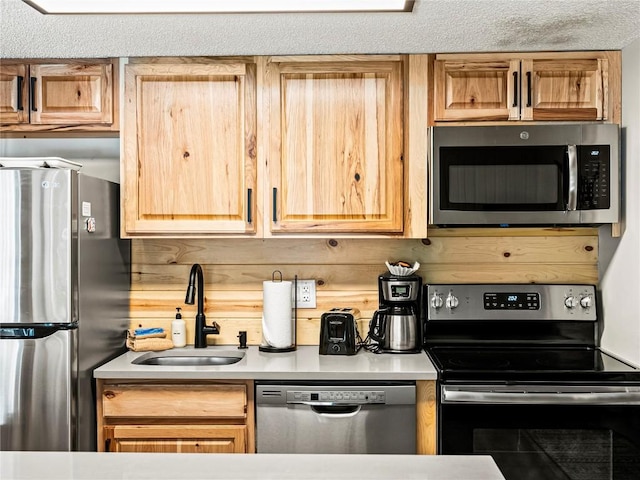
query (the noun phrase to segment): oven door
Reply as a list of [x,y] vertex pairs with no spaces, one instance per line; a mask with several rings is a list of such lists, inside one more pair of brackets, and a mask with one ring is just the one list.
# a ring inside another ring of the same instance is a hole
[[456,386],[442,385],[439,408],[439,454],[472,454],[491,455],[507,480],[636,480],[640,471],[640,386],[605,387],[563,386],[548,387],[532,386]]

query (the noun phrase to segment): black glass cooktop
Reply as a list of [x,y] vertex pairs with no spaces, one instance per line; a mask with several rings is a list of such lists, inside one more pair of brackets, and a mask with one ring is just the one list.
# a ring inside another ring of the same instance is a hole
[[640,381],[640,371],[594,347],[491,347],[487,346],[479,347],[466,346],[433,346],[426,349],[439,373],[442,380],[517,381]]

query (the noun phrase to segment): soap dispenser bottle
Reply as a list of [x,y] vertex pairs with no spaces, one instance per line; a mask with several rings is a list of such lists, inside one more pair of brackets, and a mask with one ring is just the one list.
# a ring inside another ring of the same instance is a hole
[[186,326],[184,321],[180,312],[181,308],[180,307],[176,307],[177,312],[175,318],[172,322],[172,341],[175,347],[184,347],[186,344]]

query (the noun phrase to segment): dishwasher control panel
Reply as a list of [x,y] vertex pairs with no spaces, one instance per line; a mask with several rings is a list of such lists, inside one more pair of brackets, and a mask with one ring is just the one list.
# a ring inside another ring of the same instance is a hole
[[327,404],[382,404],[386,403],[386,396],[384,391],[378,390],[330,390],[302,391],[290,390],[286,392],[286,403],[297,403],[316,404],[320,405]]

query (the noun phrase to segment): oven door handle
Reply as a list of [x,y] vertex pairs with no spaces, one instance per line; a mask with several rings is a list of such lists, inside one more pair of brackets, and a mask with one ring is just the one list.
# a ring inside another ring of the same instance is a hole
[[515,404],[572,404],[605,405],[640,405],[640,389],[636,388],[629,389],[625,388],[603,392],[599,391],[520,391],[491,391],[465,390],[459,389],[451,390],[444,387],[442,391],[441,403],[450,404],[454,403]]

